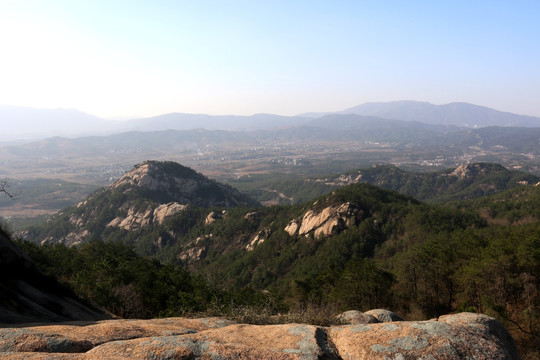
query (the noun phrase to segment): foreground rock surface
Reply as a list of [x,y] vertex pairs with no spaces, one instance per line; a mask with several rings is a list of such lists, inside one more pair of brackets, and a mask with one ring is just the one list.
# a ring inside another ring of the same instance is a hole
[[358,324],[324,327],[299,324],[271,325],[245,325],[218,318],[205,318],[199,319],[177,318],[146,320],[111,320],[0,328],[0,358],[7,359],[223,359],[421,359],[520,359],[513,341],[499,321],[487,316],[468,313],[443,316],[436,320],[410,322],[406,321]]

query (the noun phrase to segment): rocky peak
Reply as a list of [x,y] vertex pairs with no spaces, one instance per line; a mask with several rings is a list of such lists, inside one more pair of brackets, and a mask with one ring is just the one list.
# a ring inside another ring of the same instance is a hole
[[210,207],[217,206],[230,207],[242,205],[255,205],[254,201],[241,194],[231,187],[218,183],[191,169],[174,162],[145,161],[135,167],[111,185],[110,190],[120,190],[126,193],[136,190],[143,191],[150,199],[161,203],[176,202],[184,204],[193,204],[199,206]]
[[222,219],[226,212],[224,209],[221,213],[217,213],[213,211],[209,213],[205,219],[204,224],[205,225],[209,225],[213,223],[217,220]]
[[173,162],[146,161],[136,166],[109,187],[98,191],[73,207],[64,209],[51,219],[63,231],[58,231],[53,234],[39,233],[42,229],[37,229],[37,235],[27,233],[28,238],[38,243],[53,243],[60,242],[70,245],[82,243],[93,237],[103,238],[102,230],[106,229],[109,233],[116,228],[129,231],[139,230],[151,225],[163,225],[167,220],[185,211],[190,211],[189,206],[212,208],[217,207],[225,208],[239,206],[259,205],[258,203],[229,186],[216,182],[193,170]]
[[191,183],[205,179],[203,175],[199,174],[193,170],[173,162],[146,161],[137,165],[114,183],[111,186],[111,188],[118,188],[124,185],[128,185],[154,191],[170,187],[180,183]]
[[459,166],[453,171],[448,175],[457,177],[459,180],[463,180],[481,175],[485,175],[489,171],[497,171],[506,170],[505,168],[497,164],[479,163],[472,164],[467,164]]

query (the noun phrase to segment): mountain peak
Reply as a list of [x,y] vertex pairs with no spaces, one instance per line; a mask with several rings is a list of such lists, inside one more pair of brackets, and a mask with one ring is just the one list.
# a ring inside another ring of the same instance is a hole
[[531,116],[519,115],[500,111],[486,107],[463,102],[454,102],[442,105],[435,105],[427,102],[411,101],[394,101],[390,102],[371,102],[362,104],[337,113],[348,114],[352,113],[367,116],[378,116],[386,119],[390,119],[410,121],[418,121],[430,124],[452,125],[456,126],[473,127],[498,126],[510,126],[537,127],[540,123],[540,118]]
[[233,188],[210,179],[190,168],[171,161],[159,161],[149,160],[137,165],[118,180],[110,186],[111,191],[117,189],[125,193],[133,191],[143,192],[145,197],[161,203],[177,202],[183,204],[193,204],[198,206],[209,207],[216,206],[231,207],[245,205],[255,205],[254,201],[241,194]]
[[160,162],[160,161],[149,160],[142,163],[135,165],[133,169],[129,171],[114,183],[110,187],[114,189],[127,185],[153,191],[157,191],[161,189],[171,187],[180,182],[189,180],[198,181],[206,179],[205,177],[192,169],[181,165],[177,163],[169,161]]
[[259,205],[258,203],[229,186],[210,179],[192,169],[170,161],[146,161],[137,165],[109,187],[97,192],[75,206],[67,208],[58,213],[50,222],[61,225],[62,230],[53,235],[38,228],[29,231],[29,237],[40,243],[49,243],[62,242],[69,245],[79,244],[93,237],[101,237],[103,229],[118,230],[143,230],[154,224],[161,225],[168,219],[194,211],[196,207],[228,207]]
[[466,163],[468,164],[461,165],[454,169],[449,175],[458,177],[461,180],[468,178],[476,177],[485,176],[490,173],[501,172],[505,172],[509,173],[510,171],[503,167],[502,165],[489,163]]

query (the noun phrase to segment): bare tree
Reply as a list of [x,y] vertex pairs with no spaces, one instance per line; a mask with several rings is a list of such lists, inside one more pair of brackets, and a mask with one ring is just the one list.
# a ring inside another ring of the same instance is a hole
[[0,179],[0,194],[2,193],[6,195],[11,198],[13,198],[14,195],[10,192],[8,191],[9,185],[6,179],[2,179],[1,181]]

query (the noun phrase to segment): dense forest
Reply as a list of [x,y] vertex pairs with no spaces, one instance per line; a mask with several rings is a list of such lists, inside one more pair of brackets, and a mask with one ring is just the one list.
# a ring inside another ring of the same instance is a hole
[[293,174],[278,174],[250,175],[228,180],[230,184],[259,201],[268,204],[299,204],[329,192],[341,186],[357,182],[366,182],[385,189],[397,191],[423,201],[440,203],[455,200],[473,199],[497,193],[524,184],[535,184],[540,182],[540,177],[518,170],[510,170],[498,164],[492,163],[474,163],[463,165],[454,169],[427,172],[409,171],[387,164],[376,164],[366,168],[345,172],[339,175],[331,174],[307,177]]
[[66,208],[41,225],[32,227],[20,235],[19,243],[46,275],[57,279],[76,294],[122,317],[137,318],[214,315],[227,316],[243,322],[268,323],[291,321],[330,324],[338,313],[347,310],[391,309],[406,319],[427,319],[458,311],[480,312],[496,317],[507,327],[526,356],[540,356],[540,291],[540,188],[536,177],[495,164],[479,163],[433,173],[411,173],[392,166],[379,165],[338,175],[306,179],[280,178],[240,178],[234,185],[263,201],[268,193],[294,203],[263,207],[231,188],[210,180],[188,168],[172,162],[146,162],[137,166],[108,188],[100,189],[75,206]]
[[[233,317],[243,315],[242,321],[273,322],[279,314],[311,314],[306,321],[329,323],[338,312],[350,309],[390,308],[407,319],[426,319],[457,311],[481,312],[498,318],[511,332],[523,353],[532,358],[539,356],[540,308],[540,221],[540,187],[523,186],[478,199],[433,205],[423,203],[408,196],[366,184],[354,184],[336,189],[331,193],[299,205],[250,208],[206,209],[195,206],[165,221],[164,228],[175,229],[187,239],[199,236],[198,247],[204,249],[205,255],[198,259],[180,260],[178,254],[194,246],[193,242],[179,241],[159,249],[155,242],[156,237],[165,237],[166,233],[157,226],[132,232],[124,238],[127,231],[103,233],[107,241],[98,238],[71,248],[61,244],[38,245],[27,242],[20,243],[23,248],[45,272],[71,287],[78,294],[123,317],[147,317],[180,315],[217,314]],[[315,213],[344,203],[354,204],[355,225],[321,238],[313,234],[291,235],[283,230],[291,221],[310,211]],[[254,233],[265,239],[249,251],[245,251]],[[221,215],[211,224],[203,223],[210,210]],[[269,315],[262,320],[260,314]]]

